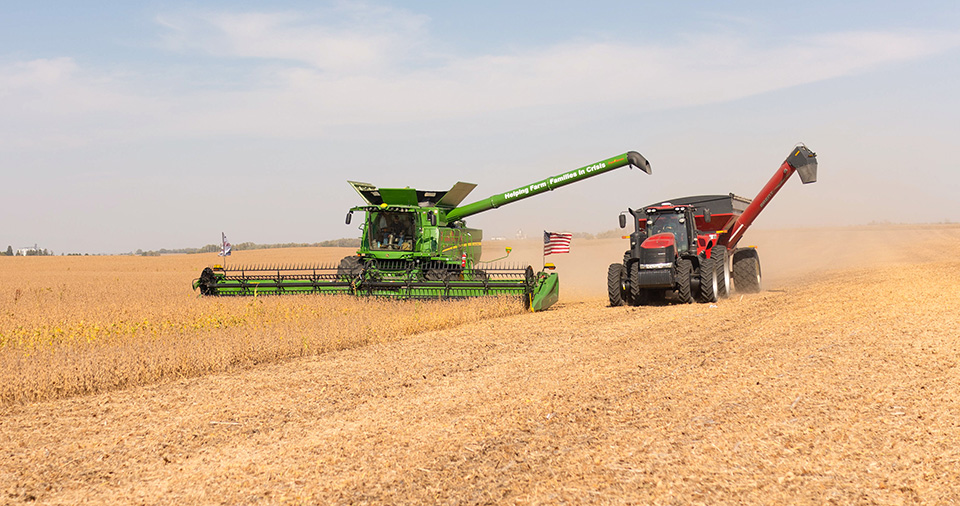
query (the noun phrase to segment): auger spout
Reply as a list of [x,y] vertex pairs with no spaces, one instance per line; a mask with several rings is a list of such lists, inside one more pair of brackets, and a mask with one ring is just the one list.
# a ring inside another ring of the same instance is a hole
[[625,166],[631,166],[635,167],[650,175],[652,170],[648,161],[635,150],[630,152],[570,171],[481,200],[451,210],[446,213],[444,221],[448,223],[514,202],[579,181]]
[[816,154],[801,144],[794,148],[772,177],[747,207],[730,228],[731,231],[725,242],[727,248],[731,250],[735,248],[746,231],[770,201],[779,191],[794,172],[798,173],[803,184],[816,183],[818,164]]

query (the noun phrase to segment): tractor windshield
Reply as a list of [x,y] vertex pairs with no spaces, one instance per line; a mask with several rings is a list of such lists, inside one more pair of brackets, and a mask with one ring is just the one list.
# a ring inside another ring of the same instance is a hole
[[414,220],[417,214],[410,212],[381,211],[383,212],[369,212],[369,223],[370,227],[368,233],[369,247],[373,250],[390,250],[413,251],[415,238],[415,225]]
[[674,235],[678,252],[685,251],[689,248],[689,244],[686,226],[684,222],[683,214],[668,212],[652,215],[648,215],[647,232],[650,237],[658,234],[669,233]]

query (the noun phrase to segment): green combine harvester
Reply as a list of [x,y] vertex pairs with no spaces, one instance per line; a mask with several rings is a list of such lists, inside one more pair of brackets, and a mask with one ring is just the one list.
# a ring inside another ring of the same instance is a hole
[[648,161],[634,150],[614,157],[466,205],[459,205],[477,185],[458,181],[449,191],[428,191],[409,188],[379,188],[368,183],[349,182],[366,204],[349,209],[345,223],[349,225],[354,212],[364,211],[361,245],[356,255],[343,258],[338,265],[216,266],[205,268],[193,285],[202,295],[343,294],[404,299],[438,299],[509,295],[519,296],[529,310],[536,311],[546,309],[557,301],[559,293],[558,277],[549,263],[539,274],[530,266],[507,266],[481,262],[482,230],[466,228],[463,218],[518,201],[625,166],[634,166],[650,175],[651,171]]

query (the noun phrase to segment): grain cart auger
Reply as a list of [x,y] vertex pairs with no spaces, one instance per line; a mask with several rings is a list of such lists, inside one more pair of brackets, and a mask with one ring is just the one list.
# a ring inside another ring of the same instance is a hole
[[458,181],[449,191],[426,191],[409,188],[380,188],[367,183],[349,182],[366,204],[349,209],[345,222],[349,225],[354,212],[364,211],[361,245],[356,255],[343,258],[338,265],[296,266],[217,266],[205,268],[193,285],[204,295],[240,295],[318,293],[414,299],[460,298],[507,294],[521,297],[526,307],[535,311],[545,309],[557,301],[559,290],[557,273],[535,272],[531,266],[490,265],[480,262],[482,230],[466,228],[463,218],[511,203],[625,166],[634,166],[650,175],[650,164],[639,153],[631,151],[614,157],[466,205],[459,205],[477,185]]
[[[758,253],[754,247],[736,248],[744,233],[793,173],[797,172],[804,184],[816,182],[817,173],[817,155],[802,145],[797,145],[773,176],[752,201],[734,194],[696,196],[673,199],[628,212],[633,218],[635,230],[630,236],[630,249],[625,252],[622,263],[611,264],[608,269],[607,285],[610,304],[615,307],[624,304],[639,305],[674,297],[681,302],[714,302],[730,294],[731,280],[738,291],[746,293],[760,292],[761,286],[761,273]],[[626,212],[619,216],[621,229],[626,226]]]

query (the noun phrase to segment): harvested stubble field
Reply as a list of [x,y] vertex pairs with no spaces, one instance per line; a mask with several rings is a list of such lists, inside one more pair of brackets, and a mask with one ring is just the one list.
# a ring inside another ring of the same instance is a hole
[[[958,393],[960,262],[942,254],[960,247],[960,226],[750,232],[749,240],[760,248],[768,291],[705,305],[608,308],[592,275],[622,256],[623,241],[579,242],[570,255],[554,257],[565,279],[562,305],[545,313],[509,315],[401,337],[402,332],[364,345],[294,359],[59,400],[7,405],[0,415],[0,502],[160,504],[497,503],[770,504],[952,504],[960,502],[960,403]],[[209,330],[211,339],[227,330]]]

